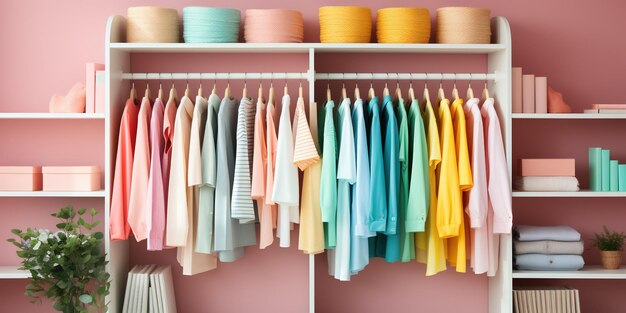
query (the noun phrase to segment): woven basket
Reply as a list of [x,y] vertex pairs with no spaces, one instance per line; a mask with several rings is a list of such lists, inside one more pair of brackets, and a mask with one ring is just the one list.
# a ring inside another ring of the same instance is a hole
[[620,268],[621,264],[622,256],[622,252],[620,251],[601,251],[602,263],[604,268],[607,269],[616,269]]

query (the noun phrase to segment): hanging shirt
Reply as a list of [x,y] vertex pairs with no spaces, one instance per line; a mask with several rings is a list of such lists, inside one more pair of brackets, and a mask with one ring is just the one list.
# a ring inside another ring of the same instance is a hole
[[[194,205],[194,211],[189,218],[189,226],[192,231],[191,243],[194,247],[192,251],[203,253],[203,247],[198,247],[198,243],[204,243],[198,237],[198,230],[206,227],[204,224],[207,220],[200,221],[200,214],[206,214],[204,209],[200,211],[200,189],[203,184],[202,174],[202,145],[206,129],[208,109],[208,100],[200,96],[197,96],[193,113],[191,128],[189,149],[188,172],[188,187],[193,188],[193,197]],[[210,223],[213,223],[211,218]]]
[[339,158],[338,164],[342,165],[337,168],[337,211],[336,228],[337,240],[335,249],[328,251],[328,258],[329,262],[334,262],[334,266],[329,266],[329,273],[339,280],[344,281],[350,280],[350,255],[351,249],[350,234],[351,186],[356,180],[356,168],[354,134],[352,124],[350,104],[350,99],[344,98],[338,110],[338,119],[337,124],[338,128],[339,148]]
[[294,142],[292,125],[290,115],[290,95],[284,94],[282,101],[282,106],[280,118],[278,137],[276,149],[276,164],[272,200],[279,205],[278,228],[277,234],[280,239],[280,247],[290,247],[290,237],[291,223],[299,222],[299,179],[298,168],[293,164],[294,152]]
[[406,231],[413,233],[425,231],[425,222],[429,208],[430,198],[429,169],[429,164],[427,143],[425,127],[421,114],[418,101],[414,99],[410,106],[408,116],[409,138],[410,179],[409,188],[409,196],[407,208],[406,223]]
[[199,204],[197,220],[196,252],[201,253],[210,254],[214,252],[214,220],[215,198],[215,191],[217,171],[216,141],[217,133],[217,117],[221,100],[218,95],[213,93],[209,96],[206,111],[206,122],[202,138],[201,153],[201,183],[198,187],[199,199]]
[[320,183],[320,204],[325,237],[325,244],[326,248],[335,248],[337,239],[336,228],[337,206],[337,155],[336,151],[337,147],[334,121],[333,114],[334,102],[331,100],[324,105],[324,122],[321,127],[323,134],[321,142],[323,143],[323,155],[321,176]]
[[437,206],[438,202],[437,193],[437,182],[436,169],[439,165],[442,159],[441,146],[436,116],[431,103],[427,101],[424,108],[423,116],[425,129],[427,133],[426,140],[428,155],[428,165],[429,189],[430,191],[428,216],[425,225],[425,233],[416,233],[416,257],[419,262],[426,263],[426,276],[434,275],[446,269],[444,245],[444,241],[440,237],[437,228]]
[[200,131],[196,128],[192,130],[192,122],[194,110],[194,103],[186,96],[182,98],[177,111],[172,149],[172,160],[170,174],[169,191],[166,233],[166,245],[171,246],[178,246],[177,258],[183,269],[183,275],[193,275],[217,268],[217,259],[215,255],[200,254],[195,252],[194,246],[195,240],[194,232],[195,228],[194,217],[197,213],[198,205],[194,192],[194,188],[188,186],[188,171],[191,133]]
[[151,216],[148,212],[150,208],[146,208],[146,200],[150,167],[150,142],[149,129],[150,117],[152,109],[150,99],[145,96],[142,100],[138,115],[137,126],[137,130],[134,153],[129,205],[128,210],[128,223],[137,241],[145,240],[149,235],[150,229],[146,227],[149,226],[145,219]]
[[168,191],[170,172],[170,168],[172,152],[172,145],[174,137],[174,131],[177,109],[177,103],[175,98],[169,98],[164,109],[163,130],[164,145],[163,152],[163,162],[162,166],[164,189],[164,200],[166,204],[168,200]]
[[150,230],[146,248],[151,251],[163,250],[163,245],[165,226],[165,206],[163,176],[162,168],[164,141],[162,134],[163,130],[164,106],[160,98],[156,98],[152,111],[150,123],[150,140],[151,144],[150,163],[150,168],[145,206],[150,210],[150,214],[145,218],[150,224],[146,227]]
[[265,124],[266,106],[262,99],[258,98],[256,106],[256,110],[254,126],[254,147],[252,173],[251,197],[256,201],[259,212],[260,229],[259,242],[260,248],[264,249],[273,243],[273,219],[272,215],[273,207],[265,202],[265,194],[267,163],[267,146],[265,134]]
[[[453,127],[455,142],[455,147],[457,163],[459,187],[461,192],[472,189],[473,184],[472,173],[467,140],[466,125],[462,99],[457,99],[453,101],[450,110],[453,123]],[[466,218],[461,199],[461,204],[454,207],[455,212],[453,214],[460,216],[459,232],[457,237],[448,238],[447,245],[448,249],[447,257],[450,264],[456,267],[456,272],[466,272],[466,233],[465,222]],[[459,196],[462,198],[462,194]]]
[[215,250],[220,252],[220,261],[225,262],[233,262],[240,258],[244,253],[244,247],[256,244],[255,224],[240,224],[238,220],[232,219],[231,206],[232,189],[233,183],[235,160],[236,132],[237,114],[239,105],[237,99],[223,99],[218,113],[217,152],[217,176],[215,192],[215,231],[214,229]]
[[134,150],[137,128],[137,123],[139,106],[135,104],[134,99],[127,99],[120,123],[120,128],[113,181],[111,197],[110,218],[110,231],[112,240],[127,240],[130,232],[130,227],[127,220],[130,197]]
[[470,219],[471,235],[471,250],[470,254],[471,266],[476,274],[487,273],[489,266],[489,242],[486,221],[487,217],[488,203],[487,177],[483,126],[478,97],[467,100],[464,107],[468,137],[468,143],[473,179],[473,186],[471,190],[464,192],[464,197],[465,213],[469,215]]
[[[298,97],[294,119],[295,139],[293,163],[303,171],[303,181],[302,186],[300,223],[299,236],[299,249],[307,254],[316,254],[324,251],[324,243],[323,224],[321,218],[321,210],[319,202],[321,167],[320,158],[315,143],[313,134],[313,124],[317,125],[316,106],[315,102],[310,104],[310,117],[312,126],[310,129],[306,117],[304,103],[304,99]],[[317,130],[315,126],[315,135],[317,135]]]
[[368,147],[368,151],[370,166],[370,186],[369,190],[370,198],[368,227],[370,231],[376,233],[375,237],[369,238],[369,243],[370,257],[385,257],[386,247],[386,236],[381,233],[386,230],[387,220],[387,196],[385,184],[385,176],[382,139],[380,117],[380,111],[377,97],[373,97],[368,104],[368,121],[367,130],[369,143]]
[[369,247],[368,238],[375,236],[375,232],[369,230],[370,198],[370,166],[369,161],[367,135],[365,123],[365,111],[362,99],[356,99],[354,105],[352,112],[352,123],[354,134],[354,145],[356,165],[356,181],[352,186],[351,211],[350,222],[351,220],[350,235],[350,271],[352,275],[356,274],[365,268],[369,262]]
[[414,241],[414,236],[412,232],[407,231],[407,217],[409,190],[409,135],[408,118],[403,98],[399,99],[397,104],[396,115],[399,124],[398,133],[398,148],[399,170],[400,174],[398,196],[398,234],[400,242],[400,257],[403,262],[407,262],[415,258]]
[[187,243],[187,238],[189,227],[188,220],[190,211],[192,207],[192,189],[187,187],[187,175],[189,148],[192,118],[194,106],[191,100],[186,96],[182,98],[177,111],[174,132],[174,138],[172,142],[172,153],[167,208],[166,245],[173,247],[184,247]]
[[487,178],[489,201],[489,208],[487,217],[488,233],[490,234],[489,247],[489,265],[488,276],[495,276],[498,269],[500,238],[499,234],[506,234],[510,233],[513,221],[512,214],[512,201],[510,187],[510,182],[506,157],[499,120],[494,105],[494,98],[488,98],[483,105],[481,110],[485,132],[487,174]]
[[388,262],[396,262],[400,260],[400,237],[398,231],[398,214],[399,196],[400,174],[399,143],[398,133],[399,135],[398,123],[396,118],[391,96],[385,96],[383,100],[383,104],[381,124],[384,125],[383,129],[384,147],[383,156],[385,175],[385,186],[387,197],[387,224],[385,232],[387,236],[385,259]]
[[254,123],[256,107],[251,98],[245,98],[241,100],[239,108],[237,124],[237,142],[234,180],[232,198],[232,218],[238,219],[240,223],[253,223],[255,220],[255,212],[251,194],[251,176],[254,136]]

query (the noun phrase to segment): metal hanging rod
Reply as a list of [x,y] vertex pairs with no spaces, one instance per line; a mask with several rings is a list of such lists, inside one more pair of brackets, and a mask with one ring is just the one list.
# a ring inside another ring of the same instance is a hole
[[475,80],[479,81],[483,80],[496,80],[496,74],[492,73],[315,73],[315,80]]
[[[234,72],[231,73],[223,72],[221,73],[123,73],[122,78],[126,80],[243,80],[247,79],[254,80],[301,80],[308,79],[308,73],[304,72],[273,72],[254,73]],[[475,80],[479,81],[490,80],[496,80],[496,73],[356,73],[352,73],[316,73],[314,76],[316,80]]]
[[243,80],[247,79],[254,80],[286,80],[300,80],[307,79],[307,73],[292,72],[272,73],[265,72],[263,73],[249,73],[235,72],[229,73],[223,72],[225,73],[122,73],[122,79],[127,80]]

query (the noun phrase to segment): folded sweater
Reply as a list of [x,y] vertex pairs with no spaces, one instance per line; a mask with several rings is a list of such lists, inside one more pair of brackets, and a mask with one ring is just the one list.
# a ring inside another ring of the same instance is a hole
[[545,254],[552,255],[559,254],[582,255],[584,249],[584,245],[583,241],[571,241],[573,242],[544,240],[540,241],[519,241],[517,239],[514,243],[514,252],[516,255],[529,254]]
[[521,191],[550,192],[548,191],[557,192],[572,192],[580,190],[578,181],[576,177],[557,176],[553,177],[538,177],[530,176],[528,177],[517,177],[514,182],[514,188]]
[[521,241],[539,241],[543,240],[562,241],[580,241],[581,237],[580,233],[571,227],[567,226],[535,226],[517,225],[514,229],[515,238]]
[[515,264],[517,269],[522,270],[549,271],[551,270],[556,271],[571,271],[583,269],[585,263],[583,257],[579,255],[556,255],[534,254],[525,254],[521,255],[515,256]]

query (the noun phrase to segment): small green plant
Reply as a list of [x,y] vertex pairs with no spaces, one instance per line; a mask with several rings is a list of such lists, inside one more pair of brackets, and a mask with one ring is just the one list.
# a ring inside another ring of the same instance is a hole
[[623,232],[619,233],[617,232],[611,231],[605,226],[603,226],[603,233],[595,233],[593,243],[599,250],[604,251],[622,251],[623,247],[624,240],[626,237]]
[[[99,222],[93,220],[98,212],[92,208],[88,214],[84,207],[77,210],[68,205],[52,215],[62,221],[55,226],[59,229],[54,233],[44,229],[33,229],[29,228],[25,231],[13,228],[12,233],[20,238],[7,240],[12,243],[18,248],[17,254],[22,260],[22,270],[28,270],[32,277],[26,288],[25,294],[32,298],[32,303],[41,303],[44,297],[53,300],[53,309],[66,313],[81,313],[106,311],[108,307],[104,303],[104,297],[108,295],[110,286],[109,275],[105,269],[107,262],[102,250],[103,232],[92,232]],[[85,221],[88,217],[90,222]]]

